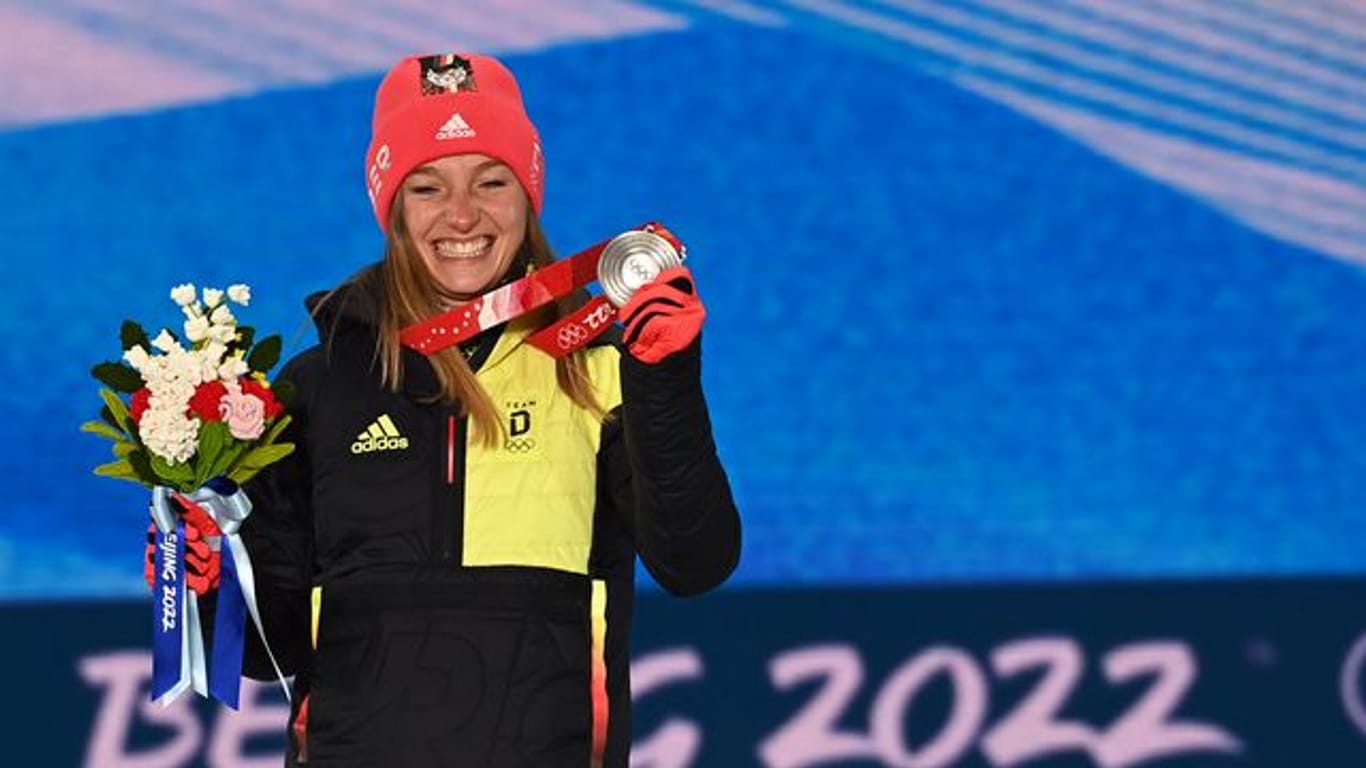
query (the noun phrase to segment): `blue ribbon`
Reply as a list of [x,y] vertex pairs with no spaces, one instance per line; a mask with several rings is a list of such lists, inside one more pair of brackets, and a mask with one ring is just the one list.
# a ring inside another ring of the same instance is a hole
[[154,605],[153,699],[166,706],[191,685],[200,695],[210,695],[236,710],[238,706],[247,615],[254,623],[287,698],[291,696],[284,676],[265,638],[255,594],[253,566],[238,531],[252,510],[249,498],[236,484],[224,478],[215,478],[185,498],[205,509],[223,533],[220,542],[221,568],[211,665],[206,662],[197,601],[187,594],[184,559],[185,551],[185,524],[171,503],[173,491],[164,487],[153,488],[151,513],[157,527],[157,592]]
[[186,673],[189,660],[184,645],[187,627],[184,556],[185,526],[180,522],[168,532],[158,527],[154,540],[156,550],[155,565],[156,569],[155,592],[152,606],[153,626],[153,677],[151,694],[154,700],[172,699],[189,685],[189,677]]
[[235,710],[239,705],[239,697],[247,608],[236,568],[234,554],[230,540],[235,537],[224,536],[222,541],[221,572],[214,630],[212,660],[209,671],[209,689],[212,696]]

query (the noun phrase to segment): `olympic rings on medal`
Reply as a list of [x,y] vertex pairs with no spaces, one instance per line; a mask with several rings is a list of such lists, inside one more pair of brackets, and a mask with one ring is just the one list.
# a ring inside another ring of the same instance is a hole
[[617,307],[623,306],[637,289],[654,279],[664,269],[682,264],[682,255],[672,242],[647,228],[627,231],[609,241],[603,250],[597,267],[599,283],[602,287],[605,296]]
[[637,284],[644,284],[650,281],[658,274],[660,270],[657,265],[648,262],[634,254],[626,261],[625,268],[632,272],[636,278]]

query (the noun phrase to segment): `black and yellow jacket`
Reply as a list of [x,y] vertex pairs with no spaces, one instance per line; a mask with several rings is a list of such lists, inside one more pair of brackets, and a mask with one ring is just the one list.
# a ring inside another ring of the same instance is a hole
[[[449,404],[431,402],[437,383],[425,358],[405,350],[404,392],[394,394],[381,386],[375,361],[375,300],[348,284],[314,312],[323,342],[288,362],[281,375],[297,389],[290,407],[295,454],[259,475],[247,488],[255,507],[242,532],[254,561],[263,621],[274,652],[296,681],[288,762],[317,766],[588,766],[595,727],[606,744],[604,766],[626,766],[630,741],[629,639],[636,554],[666,591],[679,595],[699,594],[723,582],[738,563],[740,528],[727,479],[717,456],[701,387],[698,343],[656,365],[641,364],[610,342],[589,348],[586,355],[597,398],[614,416],[600,423],[557,388],[554,360],[524,341],[532,328],[517,321],[485,334],[470,357],[478,378],[501,411],[508,435],[493,449],[469,438],[466,422]],[[274,675],[258,641],[247,645],[246,674],[265,680]]]

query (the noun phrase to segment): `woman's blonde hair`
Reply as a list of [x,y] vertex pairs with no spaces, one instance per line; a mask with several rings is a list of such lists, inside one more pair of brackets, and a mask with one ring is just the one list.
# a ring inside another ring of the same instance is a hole
[[[449,304],[437,280],[425,264],[404,224],[401,194],[395,200],[389,220],[383,261],[357,275],[356,282],[379,299],[380,311],[376,354],[384,386],[394,392],[401,391],[403,381],[402,346],[399,340],[400,329],[444,312]],[[495,447],[506,435],[499,411],[477,379],[466,358],[457,345],[428,356],[441,390],[432,399],[458,406],[462,415],[468,416],[476,438],[486,446]],[[556,361],[557,385],[571,400],[601,420],[608,416],[594,394],[584,354],[582,350]],[[556,259],[534,211],[529,210],[526,234],[514,261],[528,264],[528,270],[545,267]],[[568,315],[588,301],[587,291],[579,290],[538,310],[537,318],[542,325]]]

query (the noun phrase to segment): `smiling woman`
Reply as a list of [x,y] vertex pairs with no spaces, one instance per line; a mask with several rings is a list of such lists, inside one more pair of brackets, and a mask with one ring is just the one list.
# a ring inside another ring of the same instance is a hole
[[488,290],[499,277],[505,274],[523,242],[530,204],[507,165],[481,153],[442,157],[415,170],[402,184],[399,233],[412,239],[416,249],[449,301],[467,301]]
[[[340,286],[310,299],[321,342],[288,362],[281,374],[298,392],[290,407],[297,452],[247,485],[255,510],[241,532],[254,557],[263,624],[283,667],[295,675],[288,764],[546,766],[627,765],[630,738],[629,635],[637,555],[667,591],[697,595],[723,583],[738,563],[739,521],[725,473],[717,457],[700,378],[701,304],[686,268],[675,268],[643,287],[620,309],[627,330],[559,358],[542,351],[528,337],[588,301],[582,290],[430,353],[403,345],[403,330],[450,312],[478,312],[489,292],[551,265],[555,259],[539,224],[544,174],[540,142],[510,70],[492,58],[469,53],[406,58],[386,76],[378,91],[366,178],[375,214],[386,236],[384,258]],[[272,673],[254,637],[244,665],[252,677]]]
[[[384,260],[356,278],[371,293],[388,294],[380,304],[380,331],[377,344],[384,383],[396,389],[404,384],[403,346],[399,341],[401,330],[477,297],[492,288],[523,276],[527,271],[548,265],[555,260],[526,192],[505,163],[481,153],[441,156],[415,169],[401,183],[399,192],[392,199]],[[500,433],[498,410],[476,378],[470,361],[480,339],[475,339],[465,346],[433,353],[428,356],[444,399],[462,404],[474,433],[485,445],[492,445]],[[556,360],[557,377],[572,400],[599,417],[606,412],[592,392],[583,354]],[[549,323],[567,314],[585,301],[583,294],[574,294],[541,311],[538,317]]]

